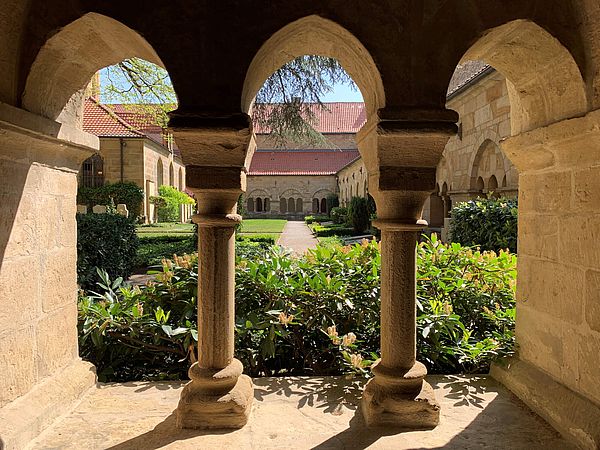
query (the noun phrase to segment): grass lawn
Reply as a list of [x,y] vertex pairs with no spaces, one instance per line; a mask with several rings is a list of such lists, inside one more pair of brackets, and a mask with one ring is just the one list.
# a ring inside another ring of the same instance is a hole
[[283,219],[245,219],[242,223],[241,233],[244,234],[256,233],[263,234],[280,234],[283,230],[287,221]]

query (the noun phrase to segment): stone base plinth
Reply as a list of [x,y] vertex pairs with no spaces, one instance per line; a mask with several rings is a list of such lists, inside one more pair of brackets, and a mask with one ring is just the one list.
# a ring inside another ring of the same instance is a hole
[[248,421],[254,395],[252,382],[249,376],[240,375],[234,387],[225,393],[212,391],[203,386],[198,386],[195,381],[190,381],[185,387],[182,393],[176,413],[178,427],[196,429],[235,429],[243,427]]
[[430,384],[423,381],[419,393],[394,392],[379,385],[376,379],[371,379],[365,387],[362,398],[361,407],[366,424],[370,427],[383,427],[401,430],[425,430],[434,428],[439,424],[440,406],[435,397],[434,391]]

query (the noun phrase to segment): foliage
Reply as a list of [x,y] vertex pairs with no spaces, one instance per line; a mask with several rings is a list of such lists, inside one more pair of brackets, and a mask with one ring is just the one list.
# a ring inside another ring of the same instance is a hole
[[351,200],[350,205],[347,211],[347,221],[349,225],[351,225],[356,233],[360,234],[369,228],[370,216],[366,199],[362,197],[353,197]]
[[333,208],[339,207],[339,197],[334,194],[330,194],[332,195],[328,195],[326,199],[327,209],[328,210],[330,216]]
[[500,357],[512,354],[514,346],[516,268],[516,255],[503,251],[499,253],[476,251],[456,243],[447,245],[440,242],[435,234],[420,243],[417,250],[418,264],[417,286],[418,314],[418,356],[428,367],[432,373],[464,372],[469,373],[487,372],[492,361]]
[[177,222],[179,219],[179,207],[183,204],[194,204],[196,201],[185,193],[180,191],[174,187],[167,185],[163,185],[158,188],[159,197],[151,197],[151,201],[156,205],[158,221],[161,222]]
[[287,143],[318,144],[325,144],[325,137],[314,129],[318,125],[316,115],[310,104],[315,104],[316,108],[326,110],[326,106],[322,103],[321,98],[326,94],[332,91],[336,84],[345,84],[356,90],[355,84],[336,59],[317,55],[305,55],[293,59],[276,70],[266,81],[256,96],[253,112],[253,120],[262,128],[270,130],[269,138],[274,141],[275,145],[284,147]]
[[195,359],[197,336],[197,315],[196,310],[197,276],[195,271],[191,269],[194,263],[194,257],[185,256],[176,258],[175,263],[165,262],[157,282],[143,287],[132,287],[124,284],[122,278],[111,281],[105,271],[99,271],[100,279],[97,290],[79,298],[79,345],[81,357],[96,364],[99,381],[119,381],[157,379],[180,379],[186,377],[187,368]]
[[270,234],[257,234],[241,235],[237,234],[236,237],[236,241],[241,242],[257,242],[269,244],[274,245],[276,239]]
[[453,218],[450,228],[450,240],[469,246],[478,246],[483,250],[493,250],[508,249],[516,254],[517,248],[517,229],[518,207],[516,199],[479,198],[479,199],[458,204],[454,206],[451,213]]
[[198,250],[192,235],[178,234],[180,235],[173,235],[151,236],[139,235],[139,246],[135,260],[135,267],[143,268],[157,265],[161,263],[162,259],[167,258],[172,258],[174,254],[182,255],[188,253],[192,253]]
[[243,217],[247,214],[246,203],[246,199],[244,194],[240,194],[240,195],[237,202],[236,209],[236,213],[241,216]]
[[309,225],[309,226],[313,233],[317,237],[345,236],[352,236],[354,233],[354,229],[347,227],[343,225],[321,225],[317,223],[314,223]]
[[126,204],[131,217],[137,219],[141,214],[143,206],[144,194],[142,189],[132,182],[118,182],[120,183],[108,184],[98,187],[79,187],[77,195],[77,203],[88,206],[90,210],[96,205],[103,205],[107,206],[112,204],[116,205],[122,203]]
[[[379,288],[380,254],[377,242],[364,242],[353,246],[321,245],[302,257],[293,257],[279,248],[258,243],[238,252],[236,272],[236,354],[250,375],[322,375],[355,372],[366,375],[379,350]],[[512,353],[514,345],[514,295],[516,272],[516,257],[509,253],[482,253],[457,244],[445,245],[434,236],[418,245],[417,306],[418,356],[432,373],[485,372],[493,360]],[[98,365],[101,379],[120,380],[184,377],[187,367],[193,360],[197,267],[193,258],[186,257],[164,263],[155,285],[135,289],[115,287],[106,279],[98,289],[101,293],[81,297],[79,319],[82,356]]]
[[326,215],[306,215],[304,219],[305,223],[308,224],[324,222],[329,220],[329,217]]
[[348,209],[344,207],[335,207],[330,210],[330,214],[331,218],[335,224],[342,224],[346,223],[347,218],[348,214]]
[[77,214],[77,264],[78,284],[85,289],[93,287],[98,279],[96,268],[104,269],[111,278],[121,277],[126,278],[131,274],[138,247],[138,241],[133,220],[117,214]]
[[106,67],[102,72],[103,80],[100,93],[104,102],[126,104],[131,111],[151,118],[151,122],[166,128],[168,121],[168,112],[172,111],[177,106],[177,98],[168,74],[164,69],[154,64],[139,58],[130,58],[122,61],[114,65]]

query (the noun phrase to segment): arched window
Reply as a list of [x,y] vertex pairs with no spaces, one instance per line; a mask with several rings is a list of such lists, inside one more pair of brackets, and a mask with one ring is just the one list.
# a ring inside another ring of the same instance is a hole
[[483,191],[485,187],[484,181],[482,177],[479,177],[476,182],[476,191],[479,193],[483,193]]
[[285,198],[281,198],[280,201],[280,213],[284,213],[283,214],[287,212],[287,202]]
[[83,162],[82,165],[80,183],[81,187],[96,187],[103,186],[104,184],[103,157],[99,154],[95,154]]
[[312,204],[312,212],[315,213],[319,213],[319,200],[316,198],[314,198]]
[[247,201],[247,211],[250,212],[254,212],[254,199],[252,198],[248,198]]
[[497,189],[498,188],[498,184],[497,179],[495,176],[496,175],[492,175],[489,180],[488,183],[488,191],[493,191]]
[[263,203],[261,198],[260,197],[256,199],[256,212],[262,212],[263,210]]
[[303,211],[303,202],[302,198],[297,198],[296,201],[296,212],[298,213],[302,213]]
[[173,164],[171,161],[169,168],[169,185],[175,187],[174,168]]
[[323,213],[327,213],[327,203],[326,198],[322,198],[321,201],[320,208],[320,212]]
[[295,209],[295,201],[294,199],[290,197],[288,200],[288,212],[292,213],[296,212]]
[[157,175],[156,180],[156,184],[157,188],[163,185],[164,184],[163,165],[162,160],[158,158],[156,171]]
[[264,210],[265,212],[269,212],[270,210],[270,200],[269,198],[265,198],[264,201]]
[[184,181],[183,172],[183,168],[180,168],[179,171],[179,190],[183,192],[184,190]]

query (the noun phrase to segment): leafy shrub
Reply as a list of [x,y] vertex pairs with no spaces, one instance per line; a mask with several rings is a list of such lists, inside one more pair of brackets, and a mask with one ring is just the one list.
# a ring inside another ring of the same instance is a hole
[[343,207],[336,207],[330,210],[330,214],[332,221],[336,224],[343,224],[346,222],[347,218],[348,212],[347,208]]
[[452,222],[450,228],[450,240],[469,246],[477,246],[484,250],[490,250],[497,251],[501,249],[508,249],[516,254],[517,248],[517,229],[518,207],[516,199],[496,198],[479,199],[458,204],[452,209]]
[[138,247],[138,240],[133,219],[127,218],[117,214],[77,214],[77,250],[78,254],[77,265],[78,282],[82,288],[86,289],[94,286],[98,279],[96,268],[104,269],[111,278],[121,277],[125,278],[130,275],[134,266],[136,254]]
[[351,200],[350,205],[347,212],[347,220],[348,224],[352,226],[355,232],[359,234],[363,232],[368,229],[370,221],[370,216],[366,199],[362,197],[353,197]]
[[354,234],[353,228],[349,228],[344,226],[337,225],[331,226],[326,226],[320,225],[315,223],[310,225],[310,227],[314,234],[318,237],[343,236],[350,236]]
[[135,261],[135,267],[141,268],[159,265],[164,258],[172,258],[174,254],[181,255],[188,253],[192,253],[197,251],[197,246],[193,237],[184,235],[183,236],[171,235],[164,235],[160,236],[153,236],[149,237],[143,236],[139,236],[139,246]]
[[[303,257],[292,257],[277,247],[247,248],[249,256],[239,249],[236,271],[236,356],[244,363],[246,372],[252,375],[316,375],[337,374],[352,371],[366,375],[379,350],[379,292],[380,254],[377,242],[364,242],[353,246],[321,245]],[[508,253],[482,253],[457,244],[445,245],[433,237],[418,245],[417,307],[418,355],[432,373],[485,372],[493,360],[512,353],[514,344],[514,298],[516,257]],[[149,287],[119,289],[119,282],[104,280],[97,290],[104,294],[81,297],[79,321],[82,356],[98,365],[101,380],[120,380],[184,377],[193,356],[195,347],[197,265],[193,258],[187,256],[164,264],[156,283]],[[258,247],[262,243],[247,243]]]
[[332,195],[328,195],[326,199],[327,211],[331,214],[332,209],[338,207],[339,207],[339,197],[334,194],[330,194]]
[[272,235],[266,234],[255,234],[251,235],[236,235],[236,241],[243,242],[258,242],[273,245],[275,244],[275,239]]
[[103,205],[107,206],[112,204],[116,205],[122,203],[126,204],[131,218],[136,219],[141,215],[143,207],[144,193],[142,189],[132,182],[121,182],[97,187],[78,187],[77,200],[78,204],[86,205],[90,211],[96,205]]
[[322,222],[327,221],[329,220],[329,216],[323,215],[309,215],[304,218],[306,224],[318,223]]
[[156,206],[157,210],[157,217],[159,222],[175,222],[179,220],[179,206],[183,204],[193,204],[195,201],[188,195],[171,186],[163,185],[158,188],[159,196],[157,197],[152,197],[151,200]]

